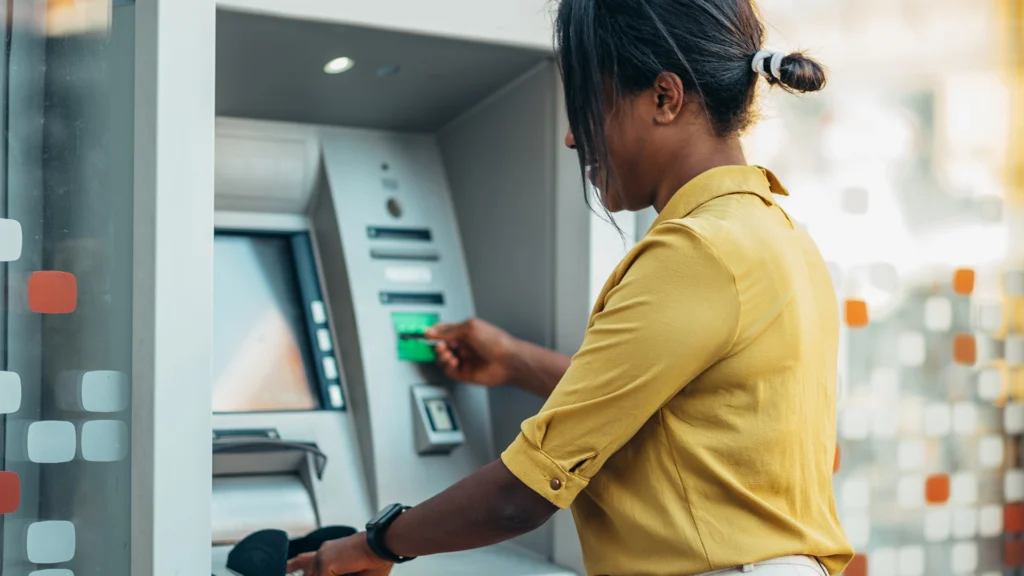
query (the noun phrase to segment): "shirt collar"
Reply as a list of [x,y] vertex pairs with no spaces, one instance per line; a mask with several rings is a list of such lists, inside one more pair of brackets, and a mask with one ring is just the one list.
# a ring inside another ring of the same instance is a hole
[[756,166],[724,166],[715,168],[701,174],[686,184],[676,192],[654,222],[654,227],[668,220],[684,218],[705,203],[723,196],[742,193],[758,195],[768,206],[775,205],[773,194],[788,196],[787,191],[769,170]]

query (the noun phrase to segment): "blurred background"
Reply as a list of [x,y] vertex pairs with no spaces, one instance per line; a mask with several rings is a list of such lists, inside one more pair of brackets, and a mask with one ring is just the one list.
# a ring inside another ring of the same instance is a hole
[[[824,93],[800,97],[765,89],[761,120],[744,139],[750,162],[773,169],[791,194],[780,203],[816,240],[830,266],[844,317],[840,380],[839,463],[834,486],[843,524],[860,555],[847,572],[851,576],[1001,575],[1020,572],[1024,564],[1024,465],[1021,459],[1024,407],[1024,212],[1024,2],[984,0],[760,0],[773,47],[785,51],[806,50],[832,71]],[[616,232],[595,215],[592,278],[592,299],[623,252]],[[619,217],[621,227],[642,236],[652,215]]]

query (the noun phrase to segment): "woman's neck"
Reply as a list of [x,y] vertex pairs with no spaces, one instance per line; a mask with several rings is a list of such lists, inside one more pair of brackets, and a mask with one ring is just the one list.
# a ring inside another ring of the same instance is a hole
[[736,138],[719,139],[715,138],[698,146],[680,147],[681,152],[667,159],[662,182],[656,190],[653,206],[660,213],[676,193],[694,178],[712,169],[723,166],[745,166],[747,163],[740,140]]

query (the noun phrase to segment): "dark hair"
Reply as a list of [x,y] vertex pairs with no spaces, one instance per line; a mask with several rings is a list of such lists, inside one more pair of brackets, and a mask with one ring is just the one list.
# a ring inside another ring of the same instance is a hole
[[[652,87],[659,73],[672,72],[679,76],[687,92],[698,96],[716,135],[724,137],[739,133],[751,124],[758,75],[752,67],[754,57],[762,48],[765,30],[753,0],[560,0],[555,27],[559,63],[562,75],[569,123],[574,135],[584,177],[588,166],[595,163],[606,166],[607,154],[603,104],[604,82],[610,80],[616,98],[637,93]],[[820,64],[801,53],[795,53],[783,58],[780,77],[770,75],[769,82],[792,92],[809,92],[823,89],[827,74]],[[764,62],[764,69],[770,71],[770,58]]]

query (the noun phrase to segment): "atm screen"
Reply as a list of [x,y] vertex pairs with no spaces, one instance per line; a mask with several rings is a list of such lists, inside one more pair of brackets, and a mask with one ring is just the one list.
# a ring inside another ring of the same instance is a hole
[[214,336],[213,362],[214,366],[213,409],[217,413],[314,410],[320,407],[319,396],[315,391],[316,374],[310,365],[314,356],[306,322],[290,237],[286,235],[247,235],[218,233],[215,237]]

